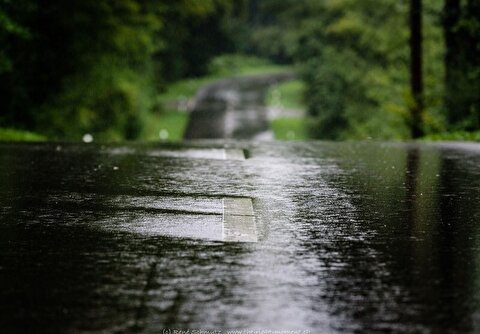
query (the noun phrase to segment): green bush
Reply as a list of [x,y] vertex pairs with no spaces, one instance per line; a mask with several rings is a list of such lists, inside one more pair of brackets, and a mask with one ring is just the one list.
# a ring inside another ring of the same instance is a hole
[[154,102],[151,80],[147,76],[143,77],[137,72],[129,68],[114,58],[107,57],[94,64],[89,71],[72,77],[65,81],[62,91],[47,103],[43,107],[37,114],[37,122],[41,128],[47,129],[50,136],[56,138],[65,138],[80,139],[86,133],[92,134],[96,139],[107,140],[134,139],[139,137],[143,129],[145,116],[150,110]]

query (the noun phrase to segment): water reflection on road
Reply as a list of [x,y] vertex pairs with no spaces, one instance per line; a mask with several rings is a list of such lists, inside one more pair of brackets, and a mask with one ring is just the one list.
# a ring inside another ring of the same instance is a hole
[[[172,146],[145,145],[107,146],[39,144],[0,144],[0,296],[1,304],[0,327],[7,332],[29,332],[41,330],[50,332],[117,331],[157,332],[164,328],[223,329],[228,328],[283,329],[304,329],[313,332],[478,332],[480,324],[480,145],[472,144],[295,143],[226,143],[214,141]],[[216,230],[221,222],[221,199],[230,197],[253,198],[259,241],[255,243],[226,243],[217,238]],[[226,145],[246,150],[248,160],[223,160],[218,154]]]

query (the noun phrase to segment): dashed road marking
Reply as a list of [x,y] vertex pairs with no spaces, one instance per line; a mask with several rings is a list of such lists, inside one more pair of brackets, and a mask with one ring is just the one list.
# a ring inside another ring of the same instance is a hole
[[257,242],[258,238],[256,228],[256,223],[253,209],[252,200],[249,198],[224,198],[223,203],[223,229],[222,227],[223,240],[229,242]]
[[229,215],[248,216],[254,216],[252,201],[250,198],[224,198],[223,202],[224,206],[224,210],[226,209],[227,210]]
[[245,160],[245,156],[243,150],[241,149],[225,149],[224,152],[224,159],[229,160]]

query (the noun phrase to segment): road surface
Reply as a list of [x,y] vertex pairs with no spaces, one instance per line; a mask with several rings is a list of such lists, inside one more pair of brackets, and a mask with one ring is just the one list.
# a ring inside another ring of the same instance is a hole
[[54,333],[157,333],[177,329],[225,331],[231,329],[301,331],[308,333],[397,332],[422,333],[474,333],[480,331],[480,144],[458,144],[338,143],[318,142],[302,143],[197,141],[184,144],[138,144],[116,145],[86,144],[0,144],[0,327],[3,333],[47,332]]

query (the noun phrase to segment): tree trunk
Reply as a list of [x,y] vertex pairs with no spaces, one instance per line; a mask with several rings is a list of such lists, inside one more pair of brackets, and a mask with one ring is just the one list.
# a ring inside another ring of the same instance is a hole
[[413,139],[423,136],[422,118],[423,104],[423,80],[422,61],[423,57],[422,52],[422,0],[410,0],[410,59],[411,93],[414,100],[411,109],[411,135]]

